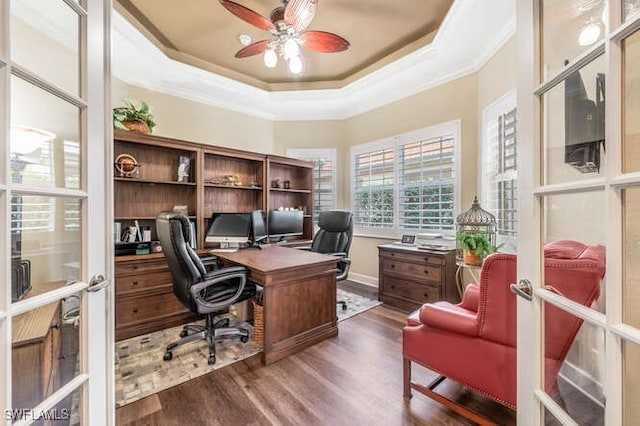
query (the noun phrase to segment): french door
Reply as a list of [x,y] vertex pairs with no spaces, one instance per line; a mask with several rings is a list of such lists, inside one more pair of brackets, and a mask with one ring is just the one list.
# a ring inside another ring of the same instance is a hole
[[[520,191],[518,251],[518,277],[523,288],[527,279],[532,285],[532,300],[518,299],[518,424],[603,424],[612,425],[637,424],[640,415],[640,180],[640,0],[535,0],[518,2],[518,39],[519,185]],[[606,271],[599,298],[592,306],[582,306],[544,286],[543,244],[564,239],[606,246]],[[581,320],[583,324],[569,352],[558,379],[559,392],[545,392],[544,333],[546,312],[552,305]]]
[[0,0],[0,237],[3,261],[0,284],[0,342],[3,352],[0,360],[0,406],[5,424],[28,424],[50,420],[55,424],[113,424],[111,388],[113,340],[110,285],[112,258],[110,229],[112,221],[109,180],[111,151],[109,93],[109,20],[112,3],[108,0]]

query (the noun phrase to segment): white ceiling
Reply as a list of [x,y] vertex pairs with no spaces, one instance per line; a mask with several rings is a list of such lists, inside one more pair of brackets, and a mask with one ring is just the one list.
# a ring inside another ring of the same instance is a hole
[[515,32],[515,0],[455,0],[450,10],[432,43],[397,60],[339,89],[270,92],[170,59],[116,11],[113,17],[113,49],[112,70],[115,77],[132,85],[255,116],[273,120],[304,120],[345,119],[382,106],[477,71]]

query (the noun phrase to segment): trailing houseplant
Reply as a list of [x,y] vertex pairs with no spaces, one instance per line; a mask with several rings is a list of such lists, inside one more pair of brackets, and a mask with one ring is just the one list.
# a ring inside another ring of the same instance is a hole
[[498,247],[492,245],[489,239],[485,234],[479,233],[460,232],[457,236],[458,241],[460,242],[460,246],[463,252],[464,260],[465,264],[477,266],[481,265],[483,259],[487,256],[497,251]]
[[134,104],[127,100],[124,100],[125,107],[118,107],[113,109],[113,115],[114,127],[123,130],[130,130],[148,134],[152,133],[153,128],[155,124],[153,117],[146,102],[142,101],[139,109]]

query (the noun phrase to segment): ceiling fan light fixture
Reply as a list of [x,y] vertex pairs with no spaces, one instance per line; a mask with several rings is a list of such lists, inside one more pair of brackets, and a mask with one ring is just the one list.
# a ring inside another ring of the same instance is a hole
[[269,68],[274,68],[277,64],[278,58],[277,60],[277,55],[274,49],[270,48],[265,51],[264,58],[264,64]]
[[289,71],[293,74],[300,74],[302,73],[304,68],[304,64],[302,55],[295,55],[297,56],[293,56],[288,59],[288,65]]
[[284,43],[283,48],[283,53],[285,58],[288,59],[299,55],[300,51],[299,45],[295,39],[295,38],[292,37],[287,39]]

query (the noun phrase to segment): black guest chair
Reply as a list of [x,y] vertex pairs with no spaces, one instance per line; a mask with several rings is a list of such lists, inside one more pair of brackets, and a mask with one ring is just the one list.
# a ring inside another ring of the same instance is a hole
[[215,314],[224,311],[231,305],[252,297],[256,291],[255,283],[247,281],[247,269],[243,267],[228,267],[207,272],[202,262],[190,245],[190,223],[186,216],[173,212],[161,212],[156,219],[156,226],[159,239],[173,278],[173,291],[177,298],[194,313],[206,315],[205,325],[189,325],[184,327],[180,334],[181,339],[167,346],[164,356],[165,361],[172,360],[173,350],[179,346],[194,341],[207,340],[210,352],[208,361],[210,365],[216,363],[215,340],[222,337],[239,336],[242,342],[246,342],[250,336],[248,330],[236,327],[229,327],[229,322],[227,318],[215,322]]
[[[340,257],[338,265],[339,270],[336,277],[336,281],[346,280],[351,262],[349,256],[348,258],[353,235],[353,216],[352,212],[343,210],[328,210],[319,212],[318,221],[318,225],[319,229],[314,236],[311,247],[305,248],[313,252],[332,255]],[[338,301],[344,311],[348,308],[345,301]]]

